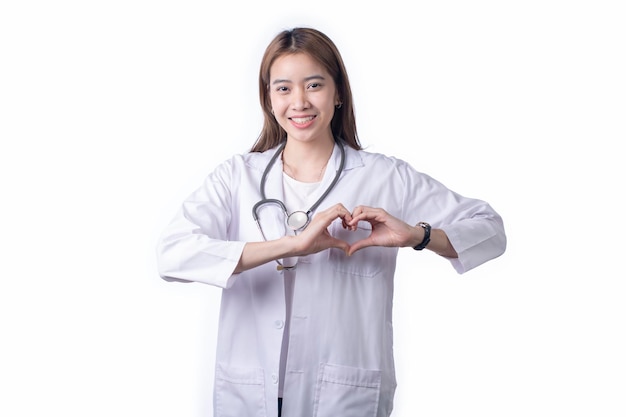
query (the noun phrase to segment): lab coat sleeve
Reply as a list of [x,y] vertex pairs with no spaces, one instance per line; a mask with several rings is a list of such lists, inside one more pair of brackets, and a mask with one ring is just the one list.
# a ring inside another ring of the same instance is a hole
[[190,195],[161,235],[157,245],[157,262],[159,274],[162,278],[169,281],[200,282],[228,289],[233,283],[237,275],[232,274],[241,256],[245,242],[228,239],[234,209],[231,188],[233,180],[232,160],[221,165],[205,179],[203,185]]
[[507,241],[502,218],[489,204],[481,200],[465,197],[447,188],[440,182],[425,174],[417,172],[407,165],[402,168],[407,183],[404,207],[411,211],[406,213],[406,218],[413,222],[426,221],[434,228],[443,229],[459,257],[449,259],[452,265],[458,273],[462,274],[482,264],[503,254],[506,248]]

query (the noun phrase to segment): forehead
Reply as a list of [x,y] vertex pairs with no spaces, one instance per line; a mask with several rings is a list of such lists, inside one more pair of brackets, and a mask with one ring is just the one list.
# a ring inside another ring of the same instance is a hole
[[293,81],[297,81],[313,75],[320,75],[326,78],[329,78],[328,72],[325,69],[319,62],[308,54],[300,53],[290,54],[279,56],[272,64],[270,68],[270,80],[273,80],[277,78]]

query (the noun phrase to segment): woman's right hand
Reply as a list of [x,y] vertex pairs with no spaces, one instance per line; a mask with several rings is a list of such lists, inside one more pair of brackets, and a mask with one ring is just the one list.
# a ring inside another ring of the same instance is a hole
[[337,204],[323,211],[317,213],[305,229],[292,239],[295,241],[295,256],[303,256],[316,253],[331,248],[337,248],[342,250],[347,254],[350,248],[349,244],[343,240],[337,239],[330,235],[328,228],[334,220],[341,219],[344,228],[355,229],[347,224],[352,220],[352,214],[341,204]]
[[310,255],[331,248],[338,248],[347,254],[351,246],[346,242],[332,237],[328,231],[329,224],[340,218],[344,227],[352,230],[356,229],[348,224],[352,219],[351,213],[341,204],[336,204],[328,209],[318,212],[304,230],[295,236],[287,236],[275,240],[246,243],[234,273],[239,273],[244,271],[275,260],[293,257]]

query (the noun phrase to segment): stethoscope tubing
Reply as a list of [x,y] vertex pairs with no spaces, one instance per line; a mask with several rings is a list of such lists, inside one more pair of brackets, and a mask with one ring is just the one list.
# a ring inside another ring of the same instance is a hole
[[[258,208],[265,204],[274,204],[279,206],[283,211],[287,220],[290,216],[285,205],[281,200],[275,199],[267,199],[265,192],[265,185],[269,171],[284,149],[286,145],[286,140],[279,147],[268,163],[268,164],[263,173],[260,184],[260,192],[262,199],[255,204],[252,209],[253,218],[265,239],[265,236],[259,223],[258,214]],[[302,230],[309,224],[311,213],[319,206],[332,190],[338,181],[345,166],[345,151],[342,145],[339,141],[336,141],[339,147],[341,154],[340,166],[336,172],[334,179],[317,201],[305,212],[307,219],[306,224],[295,230]]]

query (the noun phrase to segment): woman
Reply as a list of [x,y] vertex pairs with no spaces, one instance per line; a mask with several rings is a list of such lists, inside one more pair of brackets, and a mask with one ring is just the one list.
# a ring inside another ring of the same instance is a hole
[[460,274],[502,254],[507,243],[501,218],[486,202],[461,196],[401,160],[361,150],[356,129],[351,92],[347,74],[337,48],[327,36],[313,29],[298,28],[280,33],[268,46],[261,63],[259,83],[261,103],[265,118],[261,134],[250,153],[235,156],[217,167],[188,199],[162,235],[157,249],[159,273],[166,280],[201,282],[223,288],[217,351],[214,398],[214,416],[277,416],[299,416],[390,416],[396,384],[392,348],[392,309],[393,281],[397,254],[400,247],[431,250],[448,259]]

